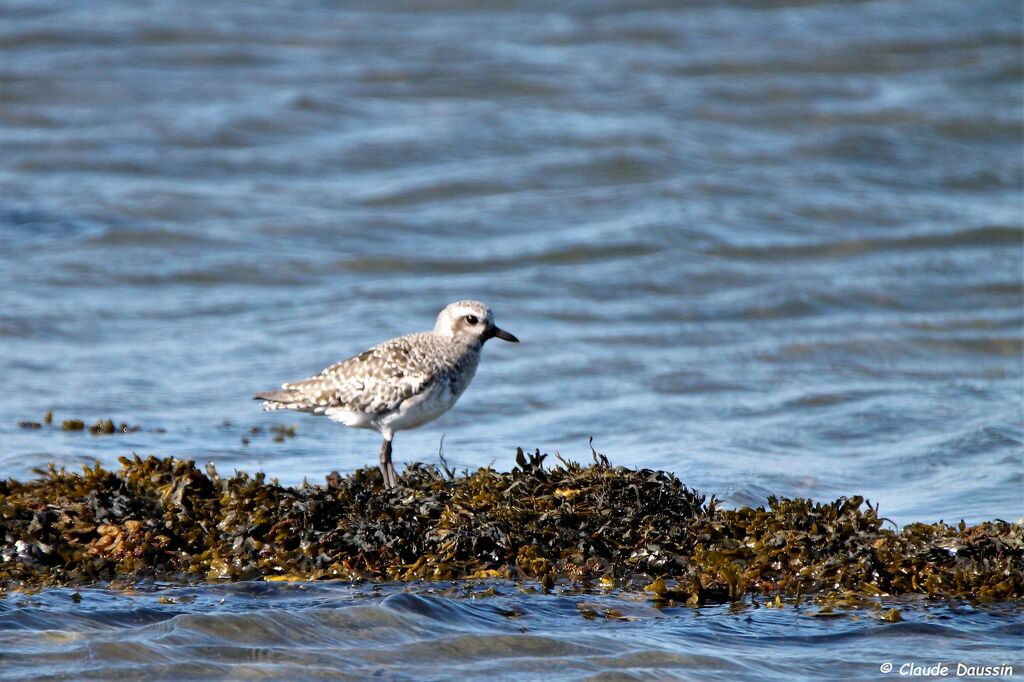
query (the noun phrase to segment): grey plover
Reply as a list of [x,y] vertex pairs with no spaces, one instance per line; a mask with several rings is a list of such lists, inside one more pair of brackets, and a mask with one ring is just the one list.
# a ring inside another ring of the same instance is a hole
[[415,333],[391,339],[348,359],[329,366],[318,375],[307,379],[283,384],[281,389],[257,393],[254,398],[262,401],[265,410],[291,409],[322,415],[351,427],[377,430],[384,438],[380,453],[380,466],[386,488],[397,486],[397,477],[392,461],[392,439],[397,431],[416,428],[439,417],[455,404],[474,376],[479,362],[482,346],[487,340],[495,337],[510,342],[518,342],[517,337],[495,326],[492,310],[480,301],[466,300],[449,304],[439,313],[433,331]]

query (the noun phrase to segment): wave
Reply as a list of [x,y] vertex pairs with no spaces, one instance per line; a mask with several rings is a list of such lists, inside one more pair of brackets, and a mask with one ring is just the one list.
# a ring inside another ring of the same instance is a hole
[[754,261],[775,261],[811,259],[826,259],[884,252],[895,252],[953,248],[957,247],[976,248],[1011,246],[1020,247],[1024,240],[1024,228],[1005,225],[991,225],[954,231],[913,234],[892,238],[865,238],[794,244],[771,244],[763,246],[731,245],[712,247],[709,251],[712,255]]

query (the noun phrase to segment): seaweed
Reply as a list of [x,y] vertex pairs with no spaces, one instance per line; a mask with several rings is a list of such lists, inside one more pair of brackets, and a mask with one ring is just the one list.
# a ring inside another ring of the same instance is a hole
[[[24,586],[97,584],[111,581],[284,579],[533,581],[544,591],[566,581],[584,590],[644,590],[656,604],[697,606],[766,595],[770,608],[814,595],[822,606],[815,615],[826,618],[842,606],[860,607],[878,597],[914,594],[981,601],[1020,600],[1024,595],[1024,530],[1020,524],[996,520],[973,526],[917,523],[893,529],[863,497],[848,497],[829,502],[771,497],[764,506],[725,509],[666,472],[613,466],[598,452],[589,466],[563,460],[548,467],[545,454],[518,451],[511,472],[485,468],[457,475],[444,465],[413,464],[400,476],[401,486],[388,491],[377,468],[360,469],[345,477],[333,472],[322,485],[283,486],[259,473],[221,476],[211,464],[201,470],[191,460],[132,456],[116,474],[96,464],[76,474],[50,466],[31,481],[0,481],[0,583]],[[877,614],[889,623],[899,619],[898,610]],[[580,611],[586,618],[603,615],[588,606]]]
[[[85,421],[81,419],[67,419],[61,421],[61,431],[87,431],[93,435],[107,435],[119,433],[132,433],[142,430],[137,426],[132,426],[124,422],[116,424],[111,418],[97,420],[94,424],[87,426]],[[47,411],[44,415],[42,423],[29,420],[18,421],[18,426],[23,429],[40,430],[44,424],[50,426],[54,423],[53,411]]]

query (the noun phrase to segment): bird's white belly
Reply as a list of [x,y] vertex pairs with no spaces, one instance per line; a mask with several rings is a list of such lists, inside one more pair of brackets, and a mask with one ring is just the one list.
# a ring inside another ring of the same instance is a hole
[[432,389],[403,401],[397,409],[378,417],[379,430],[387,437],[397,431],[416,428],[441,416],[454,404],[458,396],[451,391],[448,382],[441,382]]
[[377,430],[389,439],[398,431],[416,428],[441,416],[455,403],[459,396],[451,391],[449,382],[440,382],[436,387],[403,401],[396,409],[382,414],[371,414],[341,407],[326,408],[322,413],[332,420],[351,427]]

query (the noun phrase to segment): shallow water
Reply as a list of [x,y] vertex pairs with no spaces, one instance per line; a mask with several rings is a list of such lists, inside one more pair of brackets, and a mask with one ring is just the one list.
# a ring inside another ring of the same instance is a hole
[[[190,1],[79,4],[5,1],[0,22],[0,367],[0,475],[22,477],[50,460],[71,467],[136,451],[213,461],[223,471],[261,469],[289,484],[373,462],[377,436],[302,415],[261,414],[250,394],[307,375],[387,337],[428,327],[445,302],[469,296],[487,300],[521,345],[489,344],[475,383],[448,416],[395,439],[396,459],[436,461],[439,447],[456,466],[509,468],[516,445],[587,460],[589,437],[618,464],[669,469],[692,486],[736,504],[758,504],[770,493],[821,498],[863,493],[894,521],[1019,519],[1024,511],[1022,319],[1024,251],[1020,6],[1015,2],[699,3],[416,3],[228,7]],[[716,609],[619,627],[614,639],[647,647],[660,636],[669,655],[725,656],[708,638],[677,647],[666,633],[707,625],[738,648],[779,627],[778,657],[794,666],[808,647],[830,647],[831,623],[753,621]],[[143,428],[109,437],[17,426],[52,409],[57,419],[111,417]],[[866,651],[914,651],[917,635],[910,624],[848,626]],[[106,666],[103,618],[127,618],[115,599],[93,623],[51,641],[72,638]],[[995,642],[1006,635],[952,610],[949,627]],[[561,623],[533,597],[517,602],[537,611],[542,633]],[[265,427],[294,423],[298,436],[276,443]],[[157,638],[156,630],[125,628],[138,642]],[[770,669],[742,668],[743,675],[771,677]],[[414,658],[386,663],[415,671]],[[480,637],[505,632],[481,625]],[[416,639],[398,628],[394,641]]]
[[444,585],[375,589],[326,583],[302,584],[239,583],[224,585],[131,593],[84,590],[75,604],[72,590],[51,590],[33,596],[12,595],[0,602],[0,633],[6,648],[0,679],[14,679],[3,671],[31,669],[39,679],[146,679],[198,677],[336,679],[521,679],[535,675],[553,679],[777,679],[780,674],[801,678],[879,679],[882,664],[894,664],[893,678],[904,663],[1011,667],[1019,675],[1024,659],[1016,643],[1024,632],[1019,605],[980,610],[960,604],[899,603],[905,620],[888,624],[870,610],[816,618],[818,608],[807,605],[774,609],[755,604],[701,608],[656,608],[642,598],[568,593],[523,595],[510,585],[491,586],[497,594],[480,597],[485,588]]

